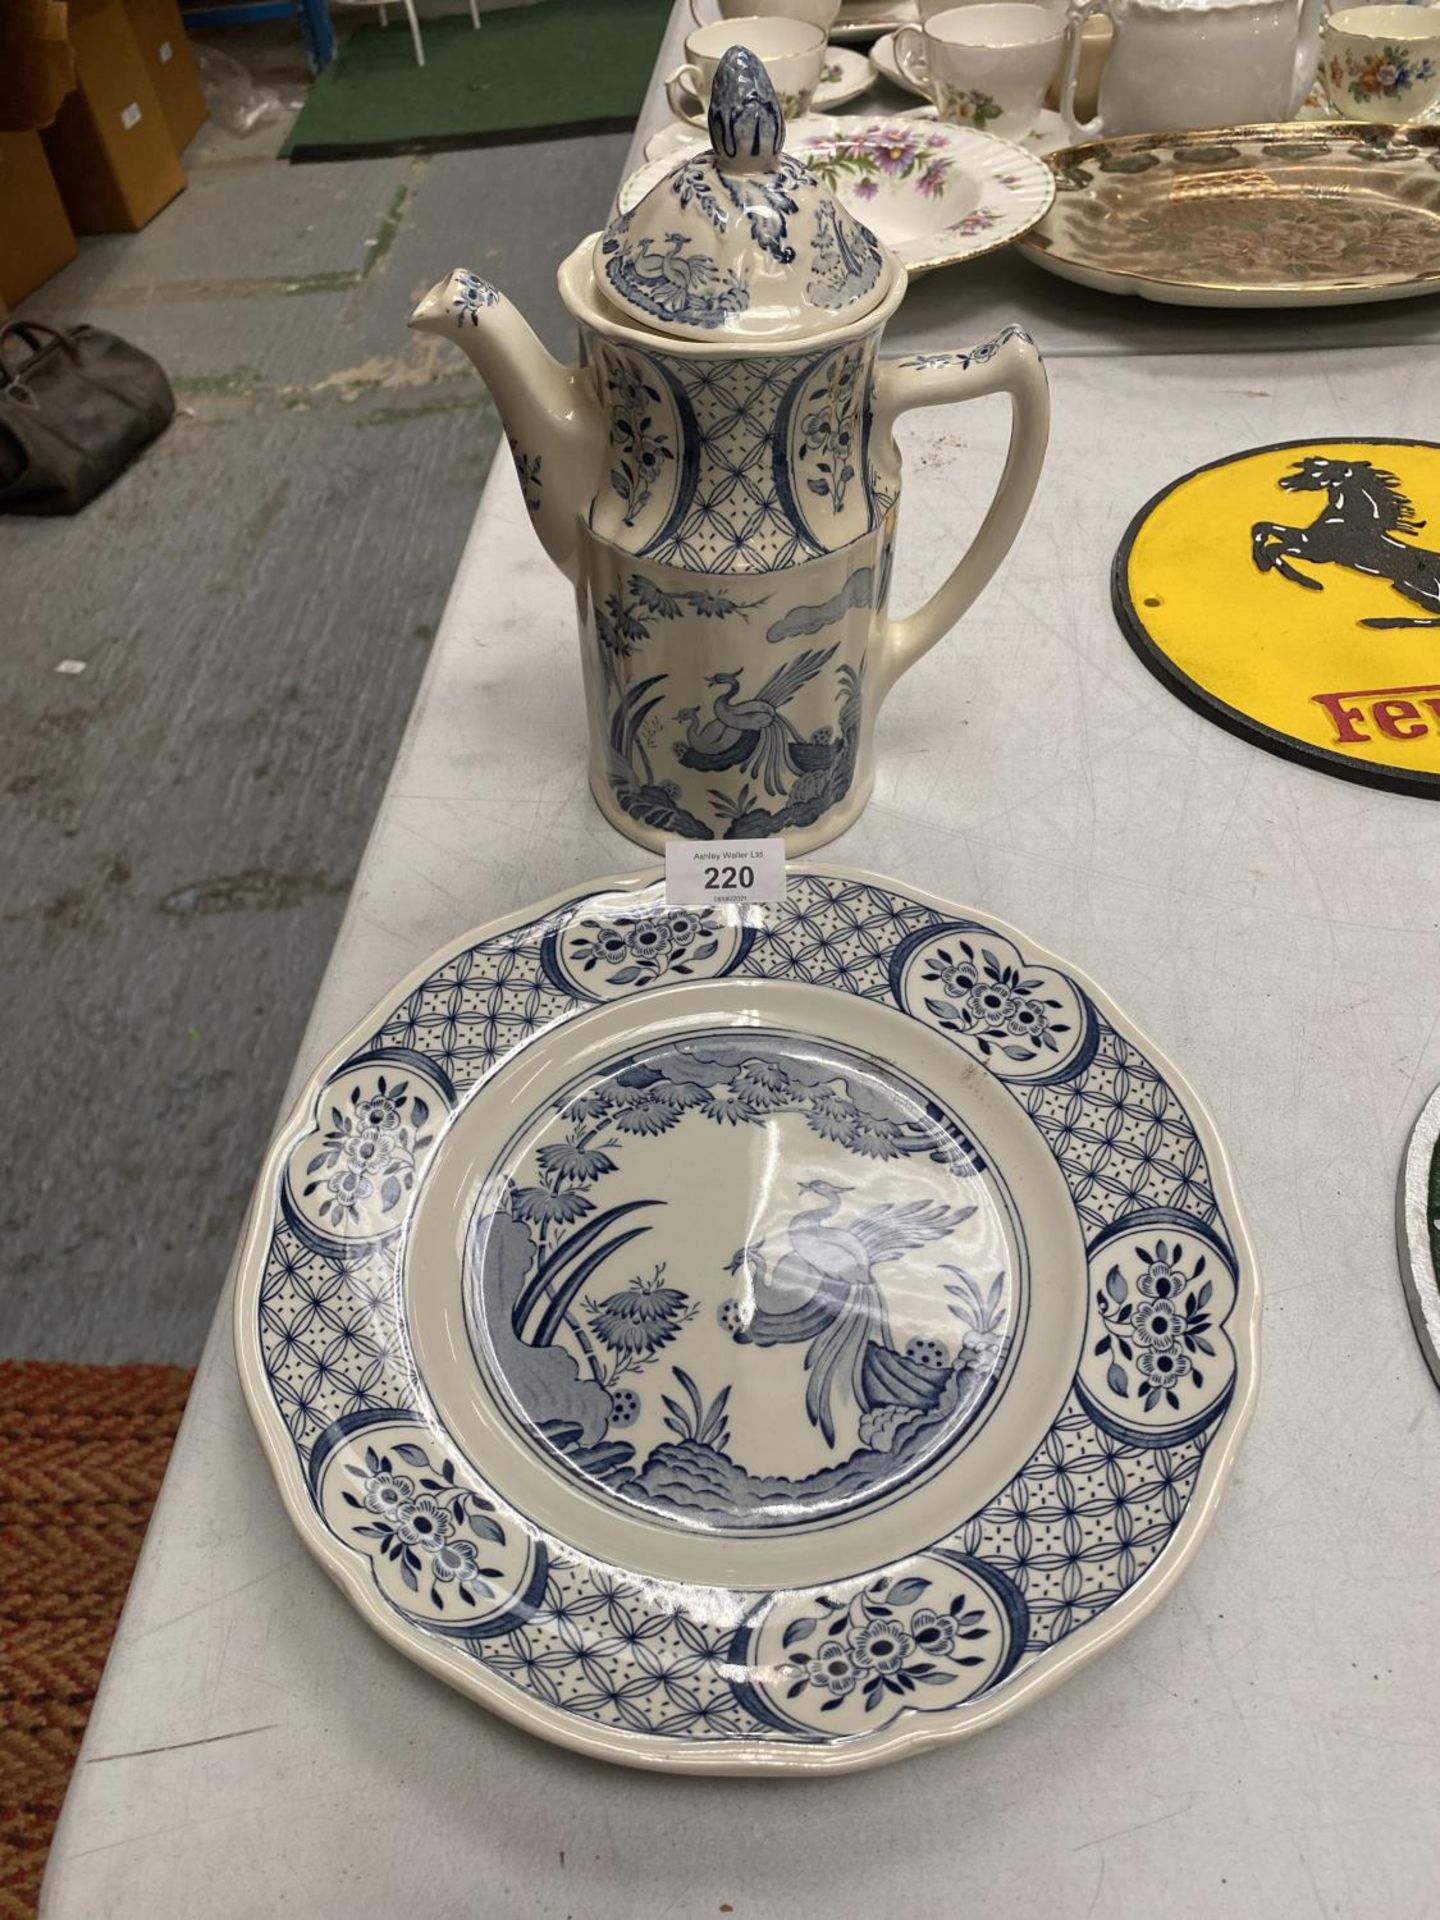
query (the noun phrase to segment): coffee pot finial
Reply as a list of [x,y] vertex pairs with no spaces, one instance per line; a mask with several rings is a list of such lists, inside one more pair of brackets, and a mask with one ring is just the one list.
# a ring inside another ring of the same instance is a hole
[[737,44],[726,49],[712,75],[708,120],[712,146],[658,161],[621,189],[621,210],[593,243],[593,279],[611,310],[648,331],[717,343],[814,338],[842,330],[882,304],[904,280],[904,268],[801,160],[785,150],[786,112],[771,75],[753,50]]
[[726,51],[714,76],[708,115],[708,129],[716,158],[727,173],[761,171],[775,166],[785,142],[785,122],[783,110],[763,61],[749,48],[737,44]]

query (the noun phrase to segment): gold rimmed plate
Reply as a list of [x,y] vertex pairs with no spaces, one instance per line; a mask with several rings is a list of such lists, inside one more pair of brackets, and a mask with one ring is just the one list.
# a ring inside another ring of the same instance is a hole
[[1093,288],[1180,305],[1248,307],[1323,306],[1415,297],[1440,290],[1440,126],[1381,127],[1366,123],[1335,121],[1260,125],[1180,134],[1121,136],[1067,148],[1048,157],[1056,178],[1057,196],[1046,216],[1020,243],[1028,258],[1059,276]]

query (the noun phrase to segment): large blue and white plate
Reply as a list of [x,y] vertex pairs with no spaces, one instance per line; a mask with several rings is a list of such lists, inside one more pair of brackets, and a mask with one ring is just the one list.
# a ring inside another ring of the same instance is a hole
[[236,1294],[237,1355],[252,1410],[296,1526],[369,1621],[412,1658],[520,1725],[614,1761],[692,1771],[837,1771],[889,1760],[988,1725],[1058,1680],[1158,1603],[1195,1547],[1219,1495],[1255,1397],[1258,1300],[1253,1261],[1214,1129],[1180,1077],[1079,972],[989,919],[870,875],[792,868],[783,907],[671,910],[651,876],[594,883],[470,935],[398,987],[321,1071],[270,1151],[246,1232]]

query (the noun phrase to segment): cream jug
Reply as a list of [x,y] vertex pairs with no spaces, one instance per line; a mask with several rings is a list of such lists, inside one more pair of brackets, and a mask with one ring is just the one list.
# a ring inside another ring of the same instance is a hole
[[[1072,139],[1091,139],[1113,134],[1174,131],[1287,121],[1299,113],[1316,73],[1319,25],[1326,0],[1073,0],[1069,10],[1066,66],[1059,104]],[[1084,123],[1076,117],[1074,99],[1085,23],[1096,14],[1110,17],[1114,39],[1101,77],[1096,118]]]
[[[559,292],[580,326],[581,364],[557,364],[512,306],[478,274],[457,270],[424,297],[410,324],[455,338],[488,383],[509,437],[525,501],[542,545],[576,587],[591,740],[590,786],[603,813],[624,835],[657,850],[670,838],[743,839],[782,834],[792,855],[819,846],[851,824],[870,796],[875,715],[890,686],[954,624],[993,574],[1019,530],[1039,476],[1049,427],[1046,379],[1033,343],[1015,327],[975,348],[878,360],[880,334],[905,295],[905,269],[783,148],[784,120],[764,66],[739,46],[725,55],[710,95],[711,150],[682,158],[667,177],[560,266]],[[902,411],[1003,391],[1013,399],[1012,441],[999,487],[974,541],[927,604],[898,620],[886,611],[902,476],[892,428]]]

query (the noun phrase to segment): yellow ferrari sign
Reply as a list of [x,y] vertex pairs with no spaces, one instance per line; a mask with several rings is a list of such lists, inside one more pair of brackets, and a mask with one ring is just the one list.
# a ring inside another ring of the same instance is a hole
[[[1187,475],[1152,500],[1134,520],[1116,558],[1113,585],[1116,613],[1142,659],[1188,701],[1214,720],[1267,747],[1348,777],[1440,796],[1440,453],[1432,442],[1366,440],[1293,442],[1237,454]],[[1426,545],[1426,521],[1437,531]]]

